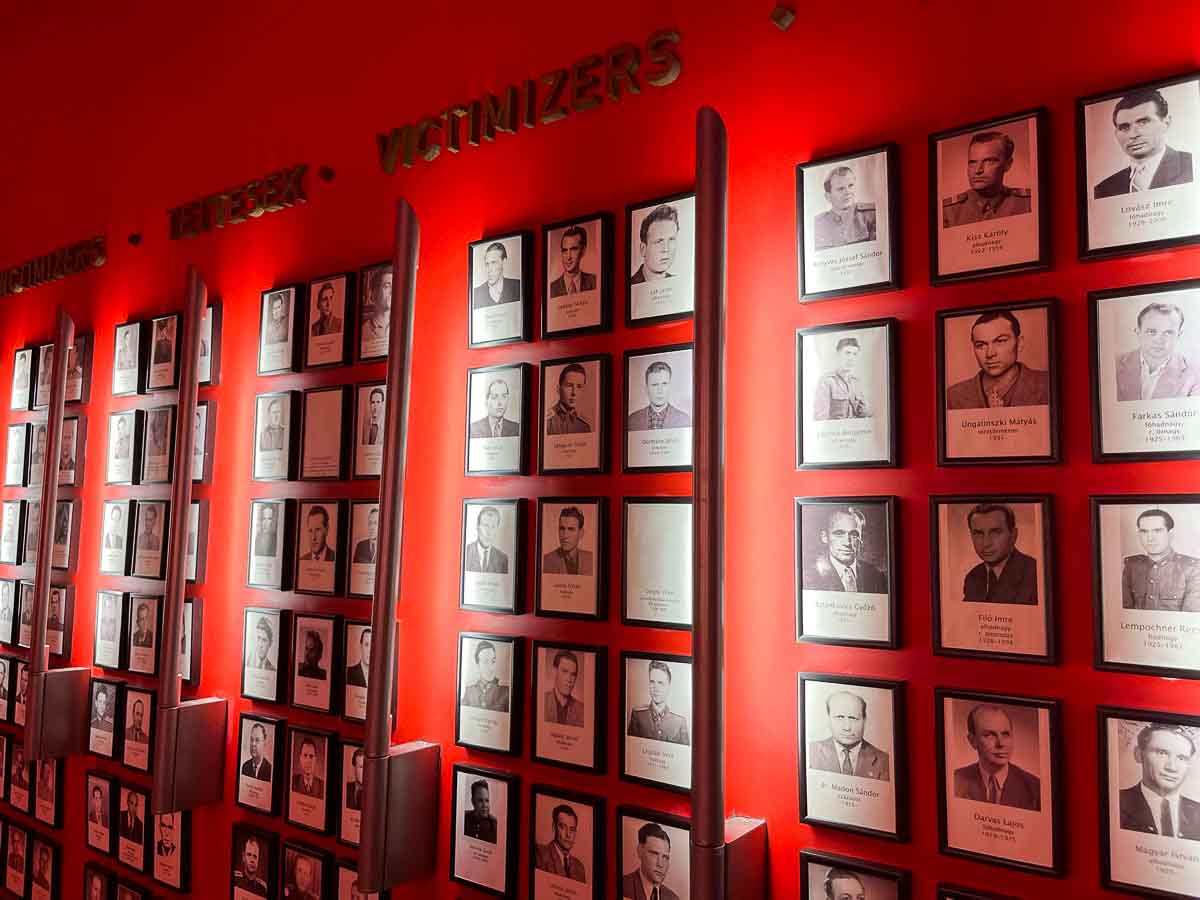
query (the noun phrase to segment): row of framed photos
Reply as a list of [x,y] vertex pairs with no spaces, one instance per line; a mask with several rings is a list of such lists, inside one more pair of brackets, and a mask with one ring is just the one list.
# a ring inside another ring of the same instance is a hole
[[[1200,243],[1200,183],[1193,179],[1192,154],[1200,144],[1200,73],[1192,73],[1078,99],[1076,106],[1079,257],[1090,260]],[[928,187],[930,276],[934,285],[999,274],[1050,269],[1049,113],[1043,107],[930,134]],[[893,143],[797,165],[797,237],[801,302],[901,287],[898,147]]]
[[[151,677],[158,676],[163,609],[163,596],[159,595],[101,589],[96,594],[96,626],[93,638],[93,665],[111,672],[124,672]],[[203,600],[189,596],[184,601],[183,627],[178,658],[179,674],[185,683],[192,685],[198,683],[200,674]]]
[[64,786],[65,762],[62,758],[46,761],[26,762],[22,738],[0,733],[0,799],[5,799],[11,808],[54,829],[61,829],[63,822],[62,786]]
[[12,895],[33,900],[61,900],[62,848],[57,842],[15,820],[0,817],[0,848],[4,861],[3,885]]
[[[0,579],[0,645],[30,649],[32,637],[32,615],[34,603],[34,583],[27,580]],[[74,585],[51,585],[49,589],[46,642],[50,655],[67,659],[70,655],[73,629]],[[7,671],[0,671],[0,683],[7,685]]]
[[345,596],[368,599],[373,598],[378,547],[379,503],[375,500],[266,498],[250,501],[250,537],[247,555],[247,585],[252,588],[324,596]]
[[[41,520],[41,500],[12,500],[0,501],[0,564],[35,566],[38,546],[38,532]],[[52,539],[51,568],[66,572],[71,568],[77,555],[80,500],[57,500],[55,508],[55,519]]]
[[[1049,664],[1057,662],[1053,543],[1053,498],[1049,495],[947,495],[930,497],[932,637],[935,654]],[[1200,494],[1091,496],[1095,666],[1100,669],[1173,677],[1200,678]],[[896,496],[795,498],[797,641],[893,649],[899,646],[898,558],[895,547]]]
[[[55,344],[50,343],[17,349],[14,354],[14,367],[10,393],[10,410],[15,411],[39,410],[48,408],[50,399],[50,377]],[[92,352],[92,335],[77,335],[68,355],[64,398],[66,403],[87,403],[90,395]]]
[[[624,472],[690,472],[693,456],[693,345],[686,343],[626,351],[624,355],[625,385],[622,455]],[[610,392],[610,355],[600,354],[541,361],[540,366],[538,474],[605,474],[609,467],[607,416]],[[465,475],[529,475],[529,458],[532,366],[521,362],[468,369]]]
[[[25,423],[10,424],[7,429],[4,485],[16,487],[38,487],[42,486],[46,465],[46,451],[47,435],[45,423]],[[83,454],[86,435],[86,418],[79,416],[65,416],[62,423],[60,456],[57,471],[57,482],[60,487],[76,487],[80,485],[84,466]]]
[[[109,414],[106,448],[105,485],[170,484],[174,476],[177,406],[170,404],[146,409],[128,409]],[[197,402],[193,422],[193,449],[191,461],[191,478],[194,483],[207,482],[211,477],[213,429],[216,421],[216,408],[212,401],[205,400]]]
[[[171,313],[162,316],[120,324],[115,327],[113,364],[111,388],[113,397],[176,390],[179,386],[181,355],[178,343],[182,335],[182,314]],[[208,305],[201,322],[200,351],[197,361],[197,383],[201,386],[211,386],[219,382],[222,315],[220,303]]]
[[367,892],[358,889],[356,861],[336,858],[328,852],[304,843],[287,840],[282,842],[279,835],[244,822],[233,825],[230,889],[231,900],[258,900],[279,897],[282,884],[283,897],[300,899],[329,897],[338,900],[389,900],[391,891]]
[[156,692],[124,681],[93,677],[90,687],[88,750],[96,756],[117,761],[130,768],[142,772],[151,772],[155,732]]
[[380,380],[354,385],[342,385],[260,394],[255,398],[255,409],[252,478],[257,481],[343,481],[349,475],[356,479],[375,479],[380,477],[382,468],[387,386]]
[[[124,783],[100,770],[89,770],[86,776],[86,844],[91,850],[113,857],[122,865],[140,874],[148,874],[158,883],[185,893],[191,890],[192,848],[192,826],[190,810],[156,814],[150,812],[151,793],[139,785]],[[89,863],[84,876],[85,900],[111,897],[117,880],[99,866]],[[103,889],[96,894],[98,881]]]

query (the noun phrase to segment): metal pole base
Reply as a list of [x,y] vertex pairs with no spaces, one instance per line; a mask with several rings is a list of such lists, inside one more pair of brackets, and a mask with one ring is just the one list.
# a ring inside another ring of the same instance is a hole
[[73,667],[48,670],[31,676],[29,684],[28,719],[25,732],[25,754],[28,761],[43,761],[88,752],[90,667]]
[[742,817],[726,818],[725,875],[724,879],[726,900],[766,900],[768,895],[767,862],[767,824],[765,820]]
[[226,739],[228,716],[228,701],[223,698],[202,698],[183,702],[179,706],[160,709],[157,724],[154,784],[150,810],[156,814],[186,810],[220,802],[223,796]]
[[429,875],[436,863],[438,800],[440,777],[440,745],[414,740],[405,744],[391,746],[388,757],[367,757],[364,761],[364,805],[357,882],[359,892],[373,893]]

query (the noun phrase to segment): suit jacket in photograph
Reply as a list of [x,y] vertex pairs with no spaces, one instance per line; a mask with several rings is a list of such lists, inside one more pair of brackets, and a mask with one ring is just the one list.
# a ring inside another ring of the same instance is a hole
[[[1180,399],[1200,395],[1200,372],[1182,355],[1174,354],[1167,362],[1155,385],[1151,399]],[[1117,401],[1141,401],[1141,359],[1139,350],[1132,350],[1118,357],[1116,365]]]
[[981,562],[968,572],[964,580],[964,602],[985,602],[1026,605],[1036,605],[1038,601],[1038,584],[1037,561],[1014,547],[998,579],[992,597],[988,598],[988,576],[986,564]]
[[328,321],[320,319],[312,323],[311,330],[311,336],[322,336],[326,335],[339,334],[343,332],[343,319],[331,315]]
[[[384,426],[382,421],[374,422],[368,418],[364,420],[361,431],[360,442],[365,446],[376,446],[382,444],[384,435]],[[372,436],[372,427],[376,432]]]
[[[1163,187],[1191,183],[1193,179],[1192,158],[1190,153],[1167,146],[1149,187],[1151,190]],[[1095,186],[1094,193],[1095,200],[1130,193],[1130,179],[1132,167],[1127,167],[1104,179]]]
[[362,687],[366,687],[368,683],[366,672],[361,662],[348,668],[346,676],[346,684],[349,686]]
[[372,548],[370,539],[365,539],[356,543],[352,562],[369,564],[375,562],[376,551]]
[[320,799],[324,797],[324,783],[322,778],[313,775],[311,787],[305,787],[303,774],[299,773],[292,778],[292,791],[295,793]]
[[272,769],[270,761],[263,757],[256,773],[253,759],[247,759],[241,769],[241,775],[264,781],[270,781],[271,777]]
[[[565,709],[563,724],[579,727],[584,727],[584,703],[573,697],[569,697]],[[559,723],[559,705],[553,689],[544,693],[544,712],[543,721],[550,723]]]
[[467,572],[484,572],[496,574],[507,574],[509,566],[507,555],[494,545],[489,549],[486,569],[482,563],[483,555],[476,540],[467,545],[464,566]]
[[[1044,406],[1050,403],[1050,377],[1048,371],[1033,369],[1018,362],[1018,375],[1005,396],[1005,407]],[[986,409],[989,405],[983,386],[983,372],[970,377],[947,388],[946,404],[948,410]]]
[[[853,774],[855,776],[890,781],[890,755],[864,740],[861,743]],[[807,765],[810,769],[838,773],[842,772],[840,748],[832,736],[823,740],[810,742],[808,746]]]
[[[808,590],[845,591],[844,585],[827,554],[822,554],[803,569],[803,588]],[[859,592],[884,594],[888,593],[888,582],[887,575],[877,567],[863,560],[857,560],[853,566]]]
[[472,299],[472,308],[477,310],[489,307],[514,302],[521,301],[521,280],[504,277],[502,281],[502,287],[500,300],[493,303],[487,282],[473,288]]
[[570,857],[569,867],[565,867],[562,854],[557,850],[553,842],[535,845],[535,867],[540,870],[581,883],[587,883],[586,871],[581,861],[574,857]]
[[[485,416],[479,420],[470,423],[469,438],[489,438],[493,436],[488,417]],[[519,424],[507,418],[502,418],[500,425],[500,437],[518,437],[520,433]]]
[[[552,281],[550,287],[550,297],[555,298],[567,295],[567,289],[565,275],[561,275]],[[593,273],[580,272],[578,292],[591,291],[596,289],[596,277]]]
[[[1153,834],[1158,834],[1158,828],[1139,783],[1119,791],[1120,828],[1124,829]],[[1200,802],[1181,796],[1179,802],[1179,821],[1174,823],[1174,837],[1191,840],[1200,840]]]
[[[651,900],[646,894],[638,870],[626,874],[622,880],[622,891],[621,896],[622,900]],[[673,891],[664,885],[659,885],[659,900],[679,900],[679,896]]]
[[[662,427],[663,429],[691,427],[692,423],[688,414],[668,403]],[[649,430],[650,408],[646,406],[633,412],[628,416],[627,425],[627,430],[631,432]]]
[[543,572],[547,574],[577,574],[581,576],[591,576],[593,572],[593,556],[592,552],[580,549],[576,552],[578,565],[576,573],[568,573],[565,556],[558,547],[543,556]]
[[127,812],[121,814],[118,831],[121,838],[138,843],[141,843],[143,839],[143,821]]
[[[1035,811],[1040,811],[1041,807],[1040,779],[1010,762],[1007,777],[998,802],[1001,805]],[[987,802],[987,789],[983,782],[978,764],[971,764],[960,768],[954,772],[954,793],[956,797],[982,802]]]

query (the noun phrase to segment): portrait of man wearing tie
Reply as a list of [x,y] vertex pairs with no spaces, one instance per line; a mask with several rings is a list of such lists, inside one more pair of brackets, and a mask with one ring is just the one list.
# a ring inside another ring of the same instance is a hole
[[995,705],[982,704],[972,707],[966,718],[966,740],[979,757],[977,762],[956,769],[953,774],[953,795],[958,798],[1034,811],[1041,811],[1041,782],[1039,777],[1028,772],[1012,761],[1017,751],[1017,740],[1012,719],[1006,709]]
[[549,290],[551,298],[557,298],[595,290],[597,285],[597,279],[595,274],[583,271],[582,265],[588,249],[588,235],[586,230],[578,224],[567,228],[562,234],[559,241],[561,274],[550,282]]
[[1115,141],[1128,160],[1126,167],[1106,177],[1095,185],[1094,198],[1100,199],[1191,183],[1193,176],[1191,153],[1173,148],[1168,142],[1172,120],[1167,100],[1159,90],[1150,88],[1131,92],[1118,100],[1112,112],[1112,124]]
[[1181,794],[1200,749],[1200,733],[1194,728],[1164,723],[1145,724],[1138,732],[1132,755],[1142,771],[1139,782],[1119,792],[1120,825],[1122,829],[1186,840],[1200,841],[1200,802]]
[[300,557],[301,561],[334,563],[335,559],[334,551],[327,542],[330,526],[330,516],[328,511],[323,505],[315,505],[309,508],[306,518],[306,529],[308,536],[308,550]]
[[142,699],[135,699],[130,710],[129,717],[130,721],[125,731],[126,741],[144,744],[148,743],[148,735],[144,727],[145,713],[145,705]]
[[123,839],[140,845],[144,839],[144,824],[140,814],[140,798],[138,794],[128,790],[125,794],[125,809],[121,812],[118,830],[119,836]]
[[855,692],[843,690],[830,694],[825,700],[830,736],[824,739],[809,742],[807,749],[807,767],[811,769],[885,781],[891,781],[890,757],[888,753],[873,745],[864,738],[867,716],[867,700]]
[[1005,504],[982,503],[974,506],[966,516],[966,522],[975,552],[981,561],[966,574],[963,587],[963,602],[977,602],[1034,605],[1038,603],[1039,581],[1037,560],[1016,548],[1019,533],[1013,507]]
[[248,740],[249,748],[249,758],[245,760],[241,768],[241,775],[260,781],[270,782],[272,774],[272,765],[266,754],[269,743],[266,725],[260,722],[255,722],[250,728]]
[[372,506],[367,515],[367,536],[356,542],[353,554],[353,562],[361,564],[372,564],[376,563],[379,515],[379,506]]
[[660,825],[648,821],[640,827],[637,833],[637,868],[623,876],[620,895],[623,900],[680,900],[679,895],[664,884],[670,869],[672,846],[671,838]]
[[[818,504],[802,508],[802,522],[805,527],[809,520],[826,516],[823,526],[818,529],[817,538],[818,553],[805,564],[803,571],[803,589],[808,590],[885,594],[889,591],[887,574],[878,567],[863,558],[868,519],[866,513],[857,507],[835,506],[827,514]],[[809,537],[804,543],[813,543]]]
[[485,250],[483,259],[484,281],[473,288],[472,297],[472,309],[476,310],[502,304],[518,302],[522,299],[520,278],[506,278],[504,273],[508,257],[508,252],[503,243],[498,241],[489,244]]
[[362,808],[364,786],[363,781],[363,769],[365,754],[361,747],[353,750],[351,758],[351,764],[345,786],[344,807],[349,810],[361,810]]
[[365,688],[369,685],[370,671],[370,661],[372,629],[364,626],[359,636],[359,661],[346,669],[346,682],[348,686]]
[[361,436],[361,443],[365,446],[378,446],[382,444],[384,433],[383,425],[384,421],[385,393],[383,387],[375,386],[369,391],[367,408],[362,427]]
[[510,386],[504,378],[495,378],[488,382],[485,395],[486,415],[470,423],[469,438],[488,438],[517,437],[521,434],[519,423],[506,417],[510,402]]
[[495,545],[501,522],[500,510],[493,506],[483,506],[476,515],[476,540],[466,545],[464,567],[467,572],[507,574],[509,570],[509,562],[507,554]]
[[324,779],[317,773],[324,770],[323,763],[319,762],[317,742],[312,736],[300,737],[296,771],[292,779],[292,791],[297,794],[317,799],[323,799],[325,795]]
[[579,817],[571,806],[565,803],[554,806],[551,815],[554,838],[545,844],[536,844],[534,848],[534,864],[538,870],[586,884],[587,876],[584,864],[578,857],[571,855],[576,842],[579,823]]

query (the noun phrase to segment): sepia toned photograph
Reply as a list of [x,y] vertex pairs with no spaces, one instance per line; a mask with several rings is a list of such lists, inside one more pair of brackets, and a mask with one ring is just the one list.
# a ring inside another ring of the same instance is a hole
[[73,567],[78,543],[78,520],[76,515],[77,505],[74,500],[58,500],[55,505],[55,514],[52,538],[52,567],[57,570],[66,571]]
[[60,896],[61,884],[61,847],[38,834],[32,838],[30,853],[30,900],[56,900]]
[[52,656],[69,658],[73,629],[74,595],[74,585],[50,586],[48,602],[46,644]]
[[278,815],[281,809],[284,762],[284,721],[278,718],[243,712],[239,718],[238,741],[238,770],[236,804],[267,815]]
[[362,745],[344,740],[341,745],[342,759],[342,774],[341,795],[339,807],[338,840],[350,846],[359,846],[362,811],[364,799],[364,774],[365,752]]
[[150,796],[148,792],[128,785],[120,785],[118,789],[118,848],[117,855],[120,862],[138,872],[146,872],[149,859],[149,846],[151,842],[151,833],[146,821],[150,805]]
[[11,741],[9,763],[9,793],[8,802],[15,809],[27,815],[33,815],[34,763],[27,761],[23,741]]
[[76,416],[63,418],[60,440],[60,450],[57,470],[58,486],[76,487],[81,483],[83,468],[83,451],[86,435],[86,419]]
[[695,195],[690,191],[626,207],[627,271],[625,282],[627,327],[665,322],[690,317],[694,309],[695,279]]
[[243,623],[243,671],[241,683],[241,696],[276,703],[283,702],[289,684],[279,676],[281,669],[286,669],[287,654],[284,647],[289,635],[286,611],[275,609],[245,608]]
[[286,821],[299,827],[325,834],[331,833],[336,800],[330,796],[330,788],[337,782],[337,761],[332,757],[336,750],[335,737],[332,732],[318,731],[289,726],[287,732],[290,779],[285,814]]
[[309,281],[307,294],[308,304],[305,320],[304,365],[305,369],[341,365],[349,361],[354,289],[354,277],[352,273],[341,273]]
[[154,852],[152,876],[156,882],[185,893],[190,890],[191,830],[191,812],[186,810],[152,815],[152,839],[154,843]]
[[140,484],[168,484],[172,479],[175,443],[175,426],[176,406],[170,405],[145,410],[142,422],[144,433],[142,445]]
[[[117,758],[122,734],[118,727],[120,710],[121,682],[93,678],[90,687],[89,751],[97,755],[109,759]],[[28,676],[26,667],[25,681],[27,686]]]
[[604,801],[600,798],[546,785],[532,785],[530,795],[530,842],[531,900],[601,900],[603,882],[605,814]]
[[537,500],[537,535],[536,614],[543,616],[601,620],[607,615],[607,597],[605,587],[607,568],[608,507],[606,497],[542,497]]
[[41,500],[32,500],[25,501],[25,535],[22,548],[21,565],[36,565],[38,549],[38,536],[41,519]]
[[248,551],[247,585],[251,587],[279,591],[290,590],[293,574],[291,561],[294,548],[292,538],[296,511],[295,500],[263,499],[250,501],[250,537]]
[[611,213],[601,212],[543,226],[544,264],[542,310],[542,335],[548,339],[611,329],[611,279],[613,248],[613,221]]
[[204,581],[207,559],[208,527],[208,500],[192,500],[189,505],[187,528],[187,539],[184,564],[186,582],[194,584]]
[[48,437],[46,425],[42,423],[30,425],[31,433],[29,456],[29,486],[38,486],[43,485],[47,461],[47,445]]
[[260,317],[257,374],[262,375],[281,374],[295,369],[298,343],[293,328],[298,297],[303,291],[303,287],[294,285],[262,292]]
[[464,499],[462,519],[462,564],[459,608],[485,612],[517,614],[523,611],[523,556],[526,501],[519,499]]
[[692,413],[693,349],[691,344],[679,344],[626,352],[624,357],[626,386],[623,455],[623,471],[659,472],[690,471],[693,457]]
[[5,455],[5,486],[25,486],[28,481],[28,447],[30,435],[30,425],[27,423],[9,424],[6,434]]
[[531,368],[527,363],[469,369],[467,383],[467,418],[466,475],[528,475],[528,446],[529,438],[527,425]]
[[359,315],[358,346],[357,357],[359,363],[383,359],[388,355],[393,286],[393,263],[389,261],[362,268],[359,273],[361,297],[358,310]]
[[136,501],[120,499],[103,501],[103,519],[99,570],[101,574],[121,576],[127,574],[131,560],[132,530],[134,525]]
[[320,898],[326,895],[327,882],[331,873],[332,861],[328,854],[315,848],[285,840],[283,847],[283,897],[287,900],[309,900],[309,898]]
[[64,785],[65,759],[59,759],[37,761],[33,766],[36,776],[34,815],[37,820],[54,829],[62,828],[63,806],[61,791]]
[[293,480],[296,476],[300,413],[300,394],[296,391],[284,391],[275,393],[257,395],[255,403],[255,411],[252,478],[259,481]]
[[344,558],[346,502],[339,500],[303,501],[299,502],[296,575],[294,588],[296,592],[330,596],[341,593],[344,580]]
[[36,348],[22,348],[14,351],[14,365],[10,396],[10,410],[15,411],[26,411],[32,408],[34,381],[34,372],[36,368]]
[[542,361],[540,371],[540,418],[542,429],[539,445],[539,474],[584,474],[605,472],[608,468],[608,427],[605,413],[608,407],[609,357],[604,355]]
[[201,483],[209,480],[212,462],[211,428],[215,423],[215,405],[210,401],[201,401],[196,404],[192,425],[193,448],[191,456],[190,477],[194,483]]
[[172,390],[178,387],[180,364],[178,349],[178,340],[182,331],[181,316],[177,313],[151,319],[150,323],[151,335],[150,356],[146,379],[147,391]]
[[292,657],[294,666],[291,699],[292,706],[324,713],[334,712],[338,697],[334,682],[339,670],[342,637],[339,617],[309,613],[297,613],[293,615]]
[[261,831],[243,823],[235,823],[233,827],[230,878],[231,882],[231,900],[261,900],[278,896],[279,836],[273,833]]
[[347,620],[344,627],[344,647],[342,659],[344,660],[344,697],[343,714],[348,720],[361,722],[365,720],[367,696],[371,675],[372,626],[368,621]]
[[169,522],[169,505],[168,501],[143,500],[136,503],[135,510],[135,533],[133,559],[131,574],[136,576],[158,579],[164,578],[166,561],[165,546]]
[[139,461],[141,448],[140,443],[142,412],[138,409],[109,414],[105,484],[129,485],[134,483],[136,475],[140,473]]
[[801,899],[806,900],[910,900],[911,882],[909,872],[873,863],[810,849],[802,849],[800,853]]
[[[86,900],[108,900],[115,884],[115,876],[111,872],[92,862],[87,862],[84,867],[84,882]],[[118,900],[126,900],[126,897],[118,897]]]
[[617,857],[618,897],[622,900],[649,900],[657,894],[659,900],[688,900],[691,896],[690,861],[690,825],[687,819],[654,811],[621,805],[617,811],[616,833],[618,842]]
[[516,890],[519,810],[519,779],[515,775],[458,763],[452,766],[452,811],[450,825],[450,880],[502,896],[512,896]]
[[348,427],[352,420],[348,417],[351,401],[351,388],[347,386],[312,388],[303,392],[303,422],[299,476],[301,480],[331,481],[344,479],[347,473]]
[[15,687],[12,694],[11,713],[12,722],[20,727],[25,725],[29,685],[29,664],[22,660],[18,659],[13,661],[12,667],[15,671],[12,676]]
[[37,367],[37,375],[32,408],[36,410],[45,409],[49,406],[50,400],[51,379],[53,371],[53,360],[55,345],[51,343],[41,345],[37,349],[38,360]]
[[691,630],[693,617],[693,514],[691,497],[661,497],[626,497],[623,501],[623,526],[624,546],[623,559],[622,620],[624,624]]
[[531,232],[520,231],[471,242],[468,246],[468,286],[469,330],[468,346],[473,348],[528,341],[531,336],[534,239]]
[[25,897],[28,881],[28,855],[30,832],[16,823],[8,821],[5,830],[7,831],[4,881],[6,889],[12,894],[18,897]]
[[380,509],[379,503],[373,500],[353,500],[350,509],[350,556],[347,594],[351,597],[370,598],[374,596],[377,565]]
[[693,694],[691,657],[621,651],[621,708],[623,712],[624,733],[621,745],[621,778],[685,793],[690,793],[692,783],[691,728]]
[[515,755],[520,751],[520,704],[522,688],[521,652],[522,638],[462,632],[459,636],[455,741],[456,745]]
[[64,397],[66,403],[85,403],[89,401],[92,373],[92,361],[93,339],[91,333],[75,336],[74,344],[68,352]]
[[124,765],[145,772],[150,771],[155,709],[154,692],[127,685],[124,691],[124,708],[122,752],[122,761]]
[[87,818],[86,841],[88,847],[104,854],[113,854],[115,833],[113,826],[115,819],[116,781],[100,771],[88,771],[86,778],[86,799]]
[[535,641],[532,649],[533,685],[531,712],[534,760],[584,771],[601,772],[605,767],[606,680],[607,652],[601,647]]
[[114,355],[112,381],[112,396],[124,396],[138,393],[142,386],[141,379],[141,371],[143,355],[142,343],[149,332],[148,326],[140,322],[133,322],[115,326]]
[[382,475],[386,413],[386,384],[375,382],[357,386],[355,437],[354,444],[353,477],[358,478],[378,478]]

